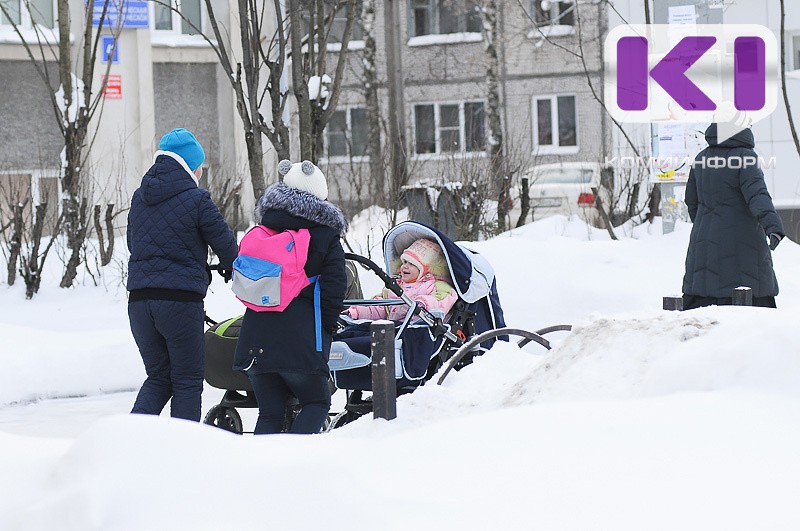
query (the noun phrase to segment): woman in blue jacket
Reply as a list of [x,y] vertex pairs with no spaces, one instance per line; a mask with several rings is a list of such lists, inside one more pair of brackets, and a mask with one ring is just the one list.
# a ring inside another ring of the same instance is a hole
[[203,302],[210,280],[207,267],[208,247],[213,250],[222,266],[230,269],[238,251],[236,239],[207,191],[197,187],[206,154],[192,132],[178,127],[163,136],[154,157],[154,164],[143,177],[140,187],[134,192],[128,217],[127,241],[130,254],[127,285],[129,292],[128,310],[131,329],[145,366],[147,377],[137,396],[132,412],[159,415],[171,398],[171,417],[200,421],[204,370],[204,311]]
[[[332,335],[336,329],[346,289],[344,253],[340,239],[347,231],[347,223],[341,210],[326,200],[328,193],[327,184],[323,173],[309,161],[292,164],[284,159],[278,169],[284,176],[284,182],[271,186],[258,201],[256,214],[262,225],[277,231],[307,229],[311,236],[305,272],[308,277],[319,276],[321,322],[316,322],[314,304],[314,285],[307,286],[282,312],[257,312],[248,308],[244,316],[235,354],[234,369],[245,371],[252,385],[260,410],[254,434],[279,433],[284,425],[287,399],[291,394],[298,399],[301,409],[290,429],[291,433],[318,433],[327,418],[331,401],[327,364]],[[322,345],[317,349],[317,327],[321,327]]]

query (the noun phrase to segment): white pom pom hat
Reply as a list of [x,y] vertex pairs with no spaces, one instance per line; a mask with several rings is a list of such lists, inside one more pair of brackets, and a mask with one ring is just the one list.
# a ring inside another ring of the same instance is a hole
[[301,163],[290,163],[292,162],[284,158],[278,165],[279,173],[284,177],[283,182],[288,186],[311,193],[322,200],[326,200],[328,196],[328,187],[325,175],[318,167],[311,162],[306,160]]

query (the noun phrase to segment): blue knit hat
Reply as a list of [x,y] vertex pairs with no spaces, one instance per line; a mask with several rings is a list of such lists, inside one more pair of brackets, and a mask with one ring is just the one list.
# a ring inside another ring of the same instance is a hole
[[189,131],[183,128],[176,128],[164,135],[160,140],[159,147],[161,150],[173,152],[182,157],[192,171],[196,170],[205,161],[205,154],[203,149],[196,137]]

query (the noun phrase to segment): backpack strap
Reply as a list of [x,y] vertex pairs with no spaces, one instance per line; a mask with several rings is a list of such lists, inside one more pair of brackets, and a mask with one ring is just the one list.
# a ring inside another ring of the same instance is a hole
[[322,334],[321,311],[321,292],[319,280],[319,275],[309,277],[309,282],[314,284],[314,308],[315,326],[316,348],[316,352],[322,352]]

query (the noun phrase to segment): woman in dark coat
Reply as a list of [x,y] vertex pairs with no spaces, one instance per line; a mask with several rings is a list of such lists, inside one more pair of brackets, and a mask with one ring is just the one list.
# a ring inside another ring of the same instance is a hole
[[[307,286],[282,312],[257,312],[248,308],[244,316],[235,354],[234,369],[245,371],[252,385],[260,410],[254,434],[279,433],[284,425],[287,399],[291,394],[298,399],[301,409],[290,429],[290,433],[318,433],[328,416],[331,397],[328,379],[328,358],[332,335],[335,331],[346,288],[344,253],[340,239],[347,231],[347,223],[340,209],[327,201],[327,184],[321,171],[308,161],[304,162],[307,170],[314,169],[310,175],[303,172],[300,164],[282,160],[279,169],[284,176],[284,182],[271,186],[259,200],[256,211],[262,225],[277,231],[307,228],[311,237],[305,271],[310,278],[319,274],[321,323],[315,323],[314,285]],[[316,335],[318,324],[322,330],[322,350],[317,352]]]
[[778,285],[774,271],[770,251],[776,247],[784,235],[782,224],[767,190],[762,170],[758,167],[752,130],[745,129],[718,143],[717,124],[711,124],[704,134],[709,146],[696,156],[688,181],[685,199],[693,225],[686,258],[686,268],[683,283],[684,309],[732,303],[733,290],[743,285],[752,289],[753,305],[775,307],[775,297],[778,293]]

